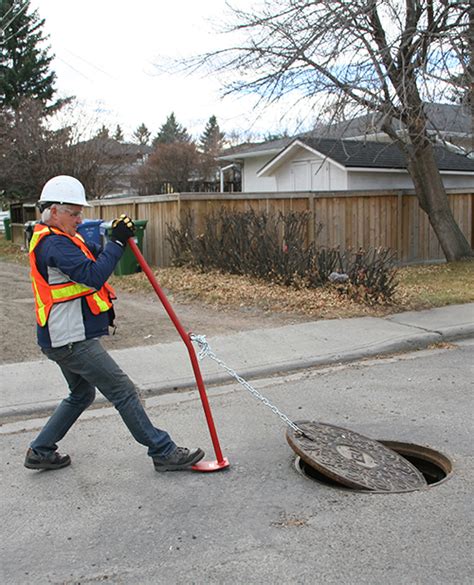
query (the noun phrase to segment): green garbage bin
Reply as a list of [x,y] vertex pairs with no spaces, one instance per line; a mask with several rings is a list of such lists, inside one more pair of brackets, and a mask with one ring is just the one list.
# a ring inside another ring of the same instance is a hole
[[[140,271],[140,268],[135,256],[129,246],[127,246],[123,254],[114,271],[114,274],[118,276],[133,274]],[[144,233],[148,220],[135,220],[134,222],[136,229],[134,239],[141,252],[143,252],[143,243]],[[107,231],[107,235],[110,236],[112,228],[108,226]]]
[[5,238],[10,241],[12,240],[11,225],[11,220],[9,217],[5,217],[3,220],[5,231]]

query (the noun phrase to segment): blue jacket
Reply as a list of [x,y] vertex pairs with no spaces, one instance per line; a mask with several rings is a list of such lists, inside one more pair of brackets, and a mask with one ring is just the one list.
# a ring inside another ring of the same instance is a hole
[[[92,242],[87,241],[86,244],[96,258],[95,262],[87,258],[79,248],[65,236],[52,234],[43,238],[36,248],[36,258],[38,270],[49,284],[57,284],[69,280],[88,286],[97,290],[101,288],[110,276],[121,257],[124,249],[118,244],[109,241],[103,249]],[[107,335],[110,322],[110,311],[95,315],[90,311],[84,296],[67,302],[56,304],[52,309],[45,327],[37,326],[38,344],[43,348],[59,347],[75,342]]]

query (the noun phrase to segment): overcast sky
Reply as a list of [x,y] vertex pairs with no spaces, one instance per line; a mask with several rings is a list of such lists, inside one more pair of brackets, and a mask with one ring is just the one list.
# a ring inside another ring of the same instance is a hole
[[[45,33],[49,34],[49,43],[55,56],[52,66],[57,75],[56,87],[60,95],[74,95],[90,109],[100,111],[100,121],[114,129],[119,122],[127,138],[143,121],[154,135],[172,110],[178,119],[196,138],[200,135],[209,117],[216,114],[221,128],[228,133],[233,129],[257,133],[275,132],[291,126],[291,121],[282,121],[278,107],[255,111],[255,96],[221,98],[222,81],[213,76],[159,73],[154,64],[166,57],[173,58],[186,56],[222,47],[230,42],[228,35],[218,33],[227,14],[225,0],[136,0],[132,2],[123,0],[31,0],[31,6],[38,9],[41,17],[45,19]],[[235,0],[234,5],[243,8],[256,4],[255,0]]]

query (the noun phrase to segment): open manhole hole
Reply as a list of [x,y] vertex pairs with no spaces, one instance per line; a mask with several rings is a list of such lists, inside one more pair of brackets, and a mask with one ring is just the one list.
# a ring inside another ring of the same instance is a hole
[[295,423],[303,434],[291,429],[287,430],[287,441],[298,456],[295,462],[296,469],[305,476],[330,486],[374,493],[396,493],[413,491],[437,485],[449,478],[452,473],[453,465],[449,458],[431,448],[409,443],[386,440],[376,441],[347,429],[317,422],[301,421]]

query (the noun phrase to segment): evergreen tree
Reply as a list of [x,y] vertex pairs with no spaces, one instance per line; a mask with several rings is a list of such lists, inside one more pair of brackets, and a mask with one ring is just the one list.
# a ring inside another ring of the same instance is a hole
[[172,112],[167,118],[166,122],[161,127],[157,135],[153,141],[153,146],[155,147],[160,144],[172,144],[176,142],[190,142],[191,138],[184,127],[177,122],[174,112]]
[[223,146],[224,136],[219,127],[216,116],[212,115],[209,119],[199,141],[201,153],[200,162],[200,170],[201,180],[205,183],[215,183],[217,179],[219,166],[216,160]]
[[109,139],[110,137],[109,129],[104,125],[102,125],[102,127],[98,130],[96,136],[94,137],[101,139]]
[[275,133],[269,132],[264,135],[264,141],[273,141],[280,140],[289,136],[287,130],[282,131],[284,132],[277,132]]
[[225,134],[220,131],[216,116],[212,115],[209,119],[203,133],[200,138],[200,147],[203,153],[213,156],[217,156],[219,152],[222,148]]
[[133,137],[138,144],[142,145],[146,145],[148,144],[150,139],[151,133],[148,129],[144,123],[137,127],[137,128],[133,134]]
[[115,132],[113,136],[114,139],[119,142],[123,142],[124,141],[124,137],[123,132],[120,125],[118,124],[116,128]]
[[54,84],[56,76],[54,72],[50,70],[50,64],[54,56],[47,53],[49,49],[40,47],[47,38],[43,33],[44,20],[39,17],[37,9],[30,13],[30,0],[3,0],[0,4],[0,107],[9,107],[15,110],[20,106],[22,99],[31,98],[41,101],[44,105],[48,104],[48,111],[64,103],[59,101],[54,104],[50,104],[55,92]]

